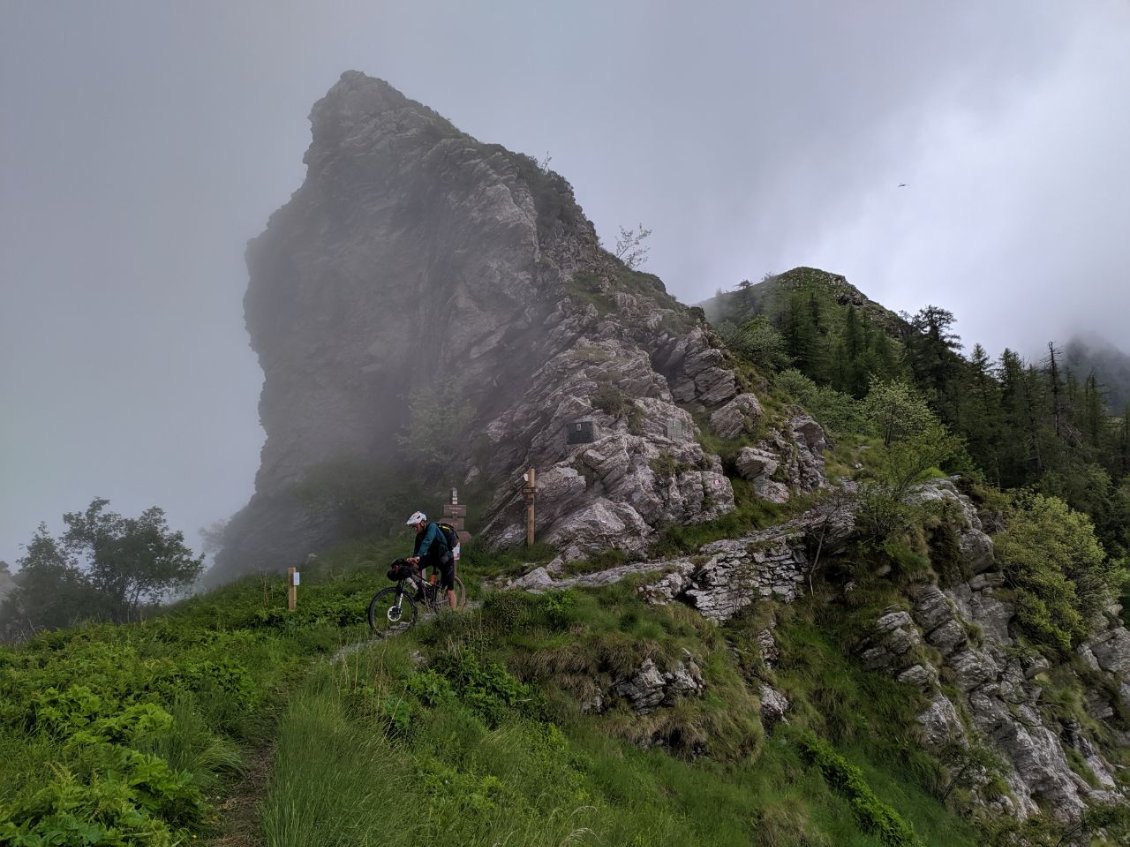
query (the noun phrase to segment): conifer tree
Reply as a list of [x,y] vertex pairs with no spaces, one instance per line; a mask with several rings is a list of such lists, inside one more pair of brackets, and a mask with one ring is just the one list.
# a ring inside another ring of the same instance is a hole
[[960,420],[960,395],[953,383],[959,371],[960,357],[956,354],[960,346],[960,337],[952,331],[955,319],[951,312],[935,306],[927,306],[908,319],[910,330],[906,335],[908,361],[916,383],[926,395],[931,405],[943,420],[951,425],[957,425]]
[[979,343],[974,345],[968,365],[963,371],[961,390],[968,396],[965,402],[966,411],[961,431],[966,439],[969,452],[978,465],[996,485],[1001,485],[1001,450],[1003,440],[1004,425],[1000,386],[991,374],[991,362],[984,348]]
[[1031,470],[1040,470],[1038,437],[1034,427],[1029,394],[1028,373],[1020,356],[1007,348],[1002,352],[998,367],[1004,429],[1010,436],[1000,449],[1001,483],[1004,487],[1022,486],[1029,481]]

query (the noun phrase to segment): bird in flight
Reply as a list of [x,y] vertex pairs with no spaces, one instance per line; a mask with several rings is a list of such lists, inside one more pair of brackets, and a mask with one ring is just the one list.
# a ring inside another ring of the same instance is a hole
[[898,187],[907,187],[907,184],[905,183],[900,183],[899,182]]

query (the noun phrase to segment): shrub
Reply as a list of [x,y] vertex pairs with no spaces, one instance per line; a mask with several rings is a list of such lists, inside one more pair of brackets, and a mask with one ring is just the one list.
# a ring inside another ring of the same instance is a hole
[[668,451],[662,451],[659,455],[653,458],[649,462],[650,468],[657,478],[662,479],[668,479],[676,477],[681,473],[689,469],[686,465],[675,458],[675,456]]
[[453,651],[440,656],[435,663],[435,670],[449,681],[463,703],[480,716],[488,726],[497,727],[502,723],[510,710],[535,714],[540,701],[531,688],[511,676],[501,664],[488,660],[481,660],[473,653],[466,651]]
[[593,407],[602,411],[617,420],[625,419],[629,433],[639,435],[642,431],[642,412],[629,395],[610,383],[601,383],[591,399]]
[[847,798],[861,826],[865,831],[875,833],[887,847],[922,847],[922,842],[908,823],[893,809],[878,798],[867,783],[861,771],[823,741],[811,736],[801,738],[800,744],[805,757],[813,764],[817,766],[828,782],[836,791]]
[[1091,618],[1101,611],[1125,584],[1125,574],[1106,555],[1095,536],[1093,524],[1087,516],[1072,510],[1060,498],[1028,493],[1019,496],[1007,517],[1007,529],[995,537],[995,551],[1011,584],[1017,591],[1017,623],[1035,641],[1066,652],[1086,638]]

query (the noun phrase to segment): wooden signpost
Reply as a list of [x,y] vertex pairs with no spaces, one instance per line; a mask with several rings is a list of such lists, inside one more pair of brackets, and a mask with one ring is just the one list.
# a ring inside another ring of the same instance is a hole
[[534,544],[535,532],[535,510],[536,488],[536,474],[535,469],[531,467],[525,475],[525,483],[523,486],[522,491],[527,507],[527,546],[531,546]]
[[297,587],[300,581],[300,575],[296,567],[293,566],[288,568],[288,611],[296,611],[297,595]]
[[[450,503],[443,504],[443,521],[450,524],[455,530],[460,543],[456,549],[460,550],[462,544],[470,539],[470,534],[464,530],[464,523],[466,515],[466,505],[459,504],[457,489],[451,488]],[[457,553],[455,557],[456,575],[461,554]]]

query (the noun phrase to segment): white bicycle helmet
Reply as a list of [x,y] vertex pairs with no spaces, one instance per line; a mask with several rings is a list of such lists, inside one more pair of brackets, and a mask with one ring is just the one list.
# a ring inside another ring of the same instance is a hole
[[426,522],[427,518],[426,514],[420,511],[416,511],[410,516],[406,522],[406,525],[413,526],[423,521]]

